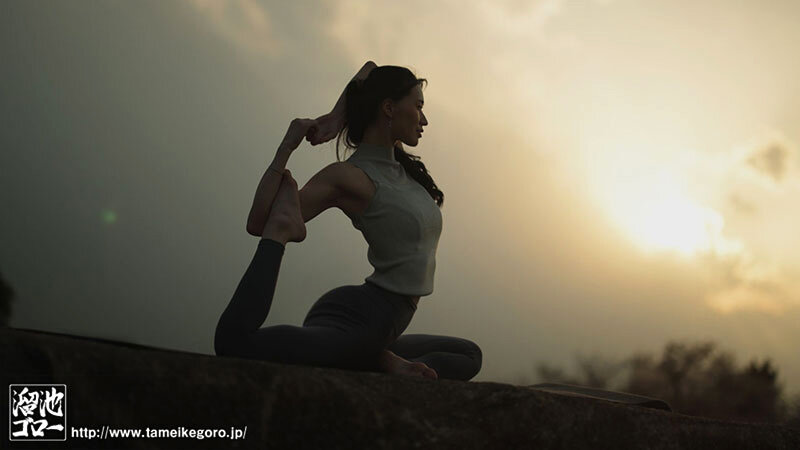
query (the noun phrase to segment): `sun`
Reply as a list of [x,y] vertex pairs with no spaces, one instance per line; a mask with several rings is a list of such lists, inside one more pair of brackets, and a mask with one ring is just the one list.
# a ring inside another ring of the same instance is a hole
[[703,252],[729,253],[737,250],[737,244],[723,237],[724,218],[712,208],[700,205],[688,196],[679,178],[664,170],[653,173],[645,173],[636,177],[618,177],[607,186],[606,207],[612,219],[639,247],[648,252],[673,252],[688,257]]
[[621,223],[631,237],[639,244],[649,250],[674,250],[688,256],[700,251],[709,251],[712,247],[712,236],[721,230],[722,220],[720,216],[714,212],[700,207],[677,195],[655,195],[648,198],[641,198],[637,205],[631,205],[622,218]]

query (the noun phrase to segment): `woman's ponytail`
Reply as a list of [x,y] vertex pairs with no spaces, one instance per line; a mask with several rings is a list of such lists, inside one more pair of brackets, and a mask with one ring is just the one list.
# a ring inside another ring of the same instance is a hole
[[[345,92],[345,124],[344,126],[347,130],[347,136],[346,143],[355,142],[360,142],[363,137],[364,131],[366,127],[366,116],[365,118],[366,107],[364,100],[364,80],[354,79],[347,84]],[[337,140],[337,149],[338,147],[338,138]]]

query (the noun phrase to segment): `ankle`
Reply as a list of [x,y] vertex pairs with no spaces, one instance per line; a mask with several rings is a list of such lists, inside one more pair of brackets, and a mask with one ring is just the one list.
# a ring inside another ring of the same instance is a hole
[[266,229],[262,235],[262,239],[270,239],[277,242],[281,244],[285,247],[288,241],[289,241],[288,237],[285,233],[281,233],[276,231],[269,230],[268,232]]
[[378,358],[378,365],[381,369],[385,371],[392,367],[392,365],[396,362],[399,357],[391,351],[384,349],[380,354]]

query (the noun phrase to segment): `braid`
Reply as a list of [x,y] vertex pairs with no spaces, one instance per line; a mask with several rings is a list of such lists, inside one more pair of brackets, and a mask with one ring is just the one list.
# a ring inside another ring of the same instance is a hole
[[443,204],[443,192],[437,186],[428,172],[420,157],[406,152],[403,148],[395,144],[394,151],[395,159],[402,165],[408,175],[410,176],[425,188],[440,208]]

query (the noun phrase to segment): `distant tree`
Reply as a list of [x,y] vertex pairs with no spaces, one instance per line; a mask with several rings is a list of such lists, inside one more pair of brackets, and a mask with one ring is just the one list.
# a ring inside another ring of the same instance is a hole
[[772,366],[768,358],[759,366],[756,361],[751,361],[739,375],[738,391],[741,401],[733,406],[737,407],[736,414],[746,420],[775,422],[779,413],[777,406],[782,392],[782,387],[777,384],[777,369]]
[[782,388],[776,383],[777,371],[768,359],[762,364],[752,361],[744,369],[737,369],[734,357],[728,352],[717,351],[715,343],[703,342],[693,344],[669,342],[665,347],[660,361],[639,358],[633,363],[628,382],[619,388],[624,391],[661,398],[669,403],[675,411],[685,414],[750,422],[774,422],[778,419],[779,404]]
[[626,361],[619,362],[595,355],[591,356],[582,356],[578,355],[577,360],[579,375],[583,385],[601,389],[608,389],[612,385],[612,381],[626,368]]
[[13,289],[11,287],[4,279],[1,272],[0,274],[0,326],[7,326],[11,313],[11,302],[14,295]]
[[[580,384],[582,381],[567,375],[561,368],[551,366],[545,363],[541,363],[537,365],[536,371],[540,380],[544,382],[548,382],[570,384]],[[532,384],[529,379],[523,384]]]
[[[546,363],[540,363],[536,365],[536,370],[537,378],[542,382],[548,382],[579,385],[603,389],[608,387],[613,379],[626,368],[626,361],[618,362],[611,361],[597,356],[584,356],[578,355],[576,357],[579,374],[576,376],[566,374],[563,369],[549,365]],[[518,384],[533,384],[529,377],[523,375],[516,378]]]
[[[760,422],[779,423],[800,428],[800,395],[786,400],[782,395],[783,387],[777,383],[778,372],[768,357],[761,363],[752,359],[744,368],[738,369],[733,354],[718,350],[713,342],[701,342],[691,343],[670,341],[665,346],[660,359],[648,354],[639,352],[619,362],[608,361],[599,356],[578,358],[579,376],[566,375],[560,368],[541,363],[537,367],[539,382],[551,382],[572,384],[633,393],[661,399],[670,404],[675,411],[683,414],[746,422]],[[612,384],[611,380],[623,369],[627,369],[627,378],[619,384]]]
[[657,370],[663,374],[667,381],[671,399],[681,406],[687,403],[686,398],[693,398],[694,392],[690,392],[696,386],[695,382],[702,378],[701,374],[703,364],[714,351],[714,343],[707,342],[691,345],[675,342],[667,342],[661,360],[657,366]]

